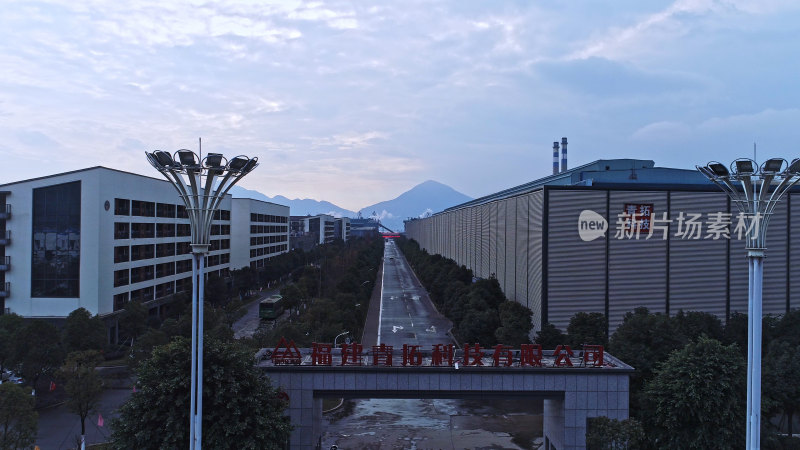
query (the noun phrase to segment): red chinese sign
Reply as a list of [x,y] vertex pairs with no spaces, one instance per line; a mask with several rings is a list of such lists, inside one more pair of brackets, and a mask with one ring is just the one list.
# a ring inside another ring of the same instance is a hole
[[[475,367],[487,365],[494,367],[574,367],[573,358],[578,367],[601,367],[605,366],[603,345],[583,345],[583,350],[576,356],[570,345],[558,345],[551,355],[545,355],[540,344],[522,344],[517,352],[510,346],[499,344],[490,349],[482,349],[478,343],[465,345],[460,359],[456,358],[456,350],[454,344],[436,344],[431,347],[428,367],[456,367],[460,364],[466,367]],[[277,365],[301,365],[304,358],[294,342],[281,338],[272,355],[272,362]],[[361,343],[341,344],[339,366],[364,366],[364,350]],[[314,342],[311,347],[310,364],[314,366],[334,366],[334,353],[332,344]],[[393,346],[381,344],[376,346],[371,346],[371,366],[394,367]],[[412,345],[404,344],[402,350],[402,366],[423,366],[423,353],[420,345]],[[545,362],[546,357],[551,361]]]
[[625,220],[624,230],[634,230],[638,229],[639,232],[650,232],[651,225],[654,212],[654,204],[636,204],[626,203],[624,206],[623,216]]

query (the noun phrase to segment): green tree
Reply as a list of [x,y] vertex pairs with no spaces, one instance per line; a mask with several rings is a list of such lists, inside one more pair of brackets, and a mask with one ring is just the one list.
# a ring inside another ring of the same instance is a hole
[[125,304],[125,308],[120,316],[119,323],[120,333],[125,341],[130,341],[129,344],[137,338],[147,330],[147,325],[148,313],[147,308],[140,302],[136,301],[132,301]]
[[644,403],[647,414],[643,415],[645,426],[654,445],[659,448],[706,449],[724,449],[740,447],[745,438],[745,419],[746,363],[735,345],[726,346],[716,340],[702,336],[695,342],[691,342],[682,349],[672,353],[667,360],[658,367],[652,380],[646,384]]
[[302,291],[294,284],[290,284],[282,288],[280,292],[287,307],[291,310],[295,310],[298,308],[303,297]]
[[566,337],[561,330],[550,323],[545,323],[540,331],[537,332],[535,340],[536,343],[541,345],[545,349],[554,349],[559,345],[566,344],[567,342]]
[[[237,343],[208,339],[205,343],[203,375],[204,379],[203,400],[203,438],[205,447],[219,449],[283,449],[292,428],[283,413],[287,405],[254,365],[252,352]],[[155,349],[151,358],[144,362],[137,371],[139,388],[120,409],[120,417],[113,421],[112,447],[121,449],[187,448],[189,441],[190,340],[183,338],[177,338],[168,344]]]
[[0,450],[7,450],[26,449],[32,446],[36,438],[38,425],[38,416],[34,408],[34,399],[26,389],[13,383],[3,383],[0,387]]
[[61,378],[66,380],[65,389],[67,396],[67,407],[73,412],[79,416],[81,424],[81,443],[85,442],[85,428],[86,417],[96,408],[103,390],[103,381],[95,369],[102,361],[102,357],[99,352],[92,350],[71,352],[67,357],[59,372]]
[[530,343],[529,334],[532,328],[532,324],[531,320],[532,314],[531,310],[519,303],[512,301],[506,301],[501,303],[499,308],[500,320],[501,326],[495,330],[495,335],[498,343],[512,346],[518,349],[521,344],[526,344]]
[[107,333],[106,328],[102,320],[96,316],[93,317],[89,311],[84,308],[78,308],[70,313],[67,317],[62,331],[65,352],[69,353],[77,351],[94,350],[102,351],[107,341]]
[[638,449],[645,445],[646,441],[644,429],[641,424],[635,419],[618,420],[605,417],[596,417],[588,419],[588,427],[586,437],[587,450],[619,450]]
[[693,341],[703,335],[721,341],[725,338],[722,323],[716,315],[710,313],[698,311],[686,311],[680,310],[672,319],[678,332]]
[[609,345],[609,352],[631,366],[636,370],[630,381],[630,407],[633,415],[638,417],[641,390],[645,381],[652,378],[655,366],[666,359],[672,351],[682,348],[688,340],[675,330],[673,321],[667,316],[659,313],[653,315],[646,307],[641,307],[625,314],[623,321],[611,337]]
[[0,315],[0,374],[8,366],[13,365],[13,358],[15,350],[15,345],[17,334],[24,324],[24,319],[20,316],[14,313]]
[[598,345],[607,345],[607,336],[608,322],[604,314],[596,312],[589,313],[583,312],[579,312],[572,316],[567,329],[568,339],[573,348],[577,348],[585,344]]
[[31,382],[35,390],[39,380],[42,376],[52,373],[63,361],[64,355],[60,339],[60,333],[56,327],[43,320],[36,319],[27,322],[19,332],[16,341],[14,359],[21,369],[21,376]]
[[[790,437],[793,433],[792,424],[794,415],[800,404],[800,347],[782,340],[776,340],[771,343],[763,363],[764,375],[762,386],[763,394],[767,399],[768,411],[769,415],[786,414],[788,421],[788,428],[787,432]],[[768,414],[763,416],[762,421],[769,418]]]
[[216,306],[224,305],[228,299],[228,287],[225,281],[219,276],[215,274],[211,274],[207,278],[204,285],[205,287],[205,296],[204,301]]

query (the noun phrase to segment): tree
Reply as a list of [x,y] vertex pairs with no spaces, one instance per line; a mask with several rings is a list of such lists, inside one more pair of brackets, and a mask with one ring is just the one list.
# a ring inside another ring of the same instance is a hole
[[561,330],[557,328],[552,323],[545,323],[540,331],[537,332],[535,340],[536,343],[541,345],[545,349],[555,349],[558,345],[566,344],[566,337]]
[[652,378],[654,367],[660,362],[665,360],[672,351],[682,348],[686,342],[686,338],[675,330],[674,324],[668,316],[658,313],[653,315],[646,307],[640,307],[625,315],[622,323],[611,337],[609,345],[609,352],[631,366],[636,370],[630,381],[630,407],[633,414],[637,416],[641,390],[645,381]]
[[[252,352],[235,342],[225,342],[208,338],[205,343],[203,375],[204,379],[203,400],[203,440],[206,447],[218,449],[244,449],[283,448],[292,428],[283,413],[287,405],[254,365]],[[189,441],[190,340],[179,337],[168,344],[155,349],[151,358],[144,362],[137,371],[139,388],[120,409],[120,417],[113,421],[112,447],[120,449],[135,449],[187,448]]]
[[229,297],[228,294],[228,287],[224,280],[219,276],[215,274],[210,274],[205,281],[205,296],[204,301],[216,306],[224,305],[227,301]]
[[585,344],[600,345],[607,345],[607,336],[608,322],[604,314],[596,312],[589,313],[583,312],[579,312],[572,317],[567,328],[568,339],[572,346],[576,348]]
[[722,341],[724,337],[724,333],[721,321],[716,315],[710,313],[698,311],[691,311],[685,312],[681,310],[671,319],[674,321],[676,330],[690,340],[694,340],[703,335],[713,339]]
[[282,288],[280,292],[287,307],[291,311],[298,308],[301,300],[303,296],[301,290],[294,284],[290,284]]
[[81,447],[84,448],[85,438],[85,425],[86,417],[96,408],[103,390],[103,381],[95,369],[102,361],[102,357],[99,352],[92,350],[71,352],[67,357],[59,372],[61,378],[66,380],[65,389],[68,398],[67,405],[70,410],[79,416],[81,423]]
[[532,324],[531,320],[532,314],[531,310],[519,303],[511,301],[506,301],[501,303],[499,308],[500,320],[501,326],[495,330],[495,335],[498,343],[509,345],[518,349],[521,344],[526,344],[530,343],[529,333],[532,328]]
[[667,360],[658,367],[652,380],[646,384],[644,403],[647,414],[643,415],[643,421],[656,448],[714,449],[739,447],[744,440],[746,374],[746,364],[735,344],[726,346],[716,340],[702,336],[695,342],[691,342],[682,349],[672,353]]
[[2,383],[0,387],[0,450],[12,450],[30,448],[33,444],[37,434],[38,422],[38,415],[34,409],[34,399],[26,389],[13,383]]
[[[793,417],[800,404],[800,348],[782,340],[776,340],[771,343],[763,364],[764,372],[763,395],[768,398],[768,402],[772,407],[767,410],[773,415],[782,413],[787,415],[788,423],[787,435],[792,436],[793,431],[792,427]],[[770,416],[765,415],[762,421]]]
[[635,419],[627,419],[622,421],[601,416],[597,417],[589,418],[586,438],[587,450],[618,450],[637,449],[642,447],[646,441],[644,429],[641,424]]
[[16,338],[19,331],[24,326],[24,319],[20,316],[14,313],[0,315],[0,374],[8,366],[12,363],[15,347]]
[[56,327],[42,320],[37,319],[27,322],[19,332],[16,341],[14,359],[21,369],[21,376],[31,382],[35,391],[39,379],[44,375],[51,373],[61,364],[64,356],[60,340],[60,333]]
[[147,325],[148,311],[142,303],[137,301],[132,301],[125,304],[125,310],[120,314],[119,324],[120,332],[123,336],[125,340],[134,340],[147,330]]
[[93,317],[89,311],[84,308],[78,308],[70,313],[66,319],[63,331],[63,340],[65,352],[69,353],[78,351],[93,350],[102,350],[107,342],[106,328],[101,319],[96,316]]

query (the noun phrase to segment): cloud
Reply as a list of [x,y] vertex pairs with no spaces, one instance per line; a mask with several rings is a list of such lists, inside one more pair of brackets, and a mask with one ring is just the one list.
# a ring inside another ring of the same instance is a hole
[[63,146],[60,143],[54,140],[47,135],[37,130],[21,130],[16,132],[17,140],[24,145],[38,149],[47,150],[54,150]]
[[673,140],[685,138],[693,132],[692,128],[688,125],[680,122],[664,121],[660,121],[643,126],[634,132],[631,137],[634,140],[646,141],[659,140]]

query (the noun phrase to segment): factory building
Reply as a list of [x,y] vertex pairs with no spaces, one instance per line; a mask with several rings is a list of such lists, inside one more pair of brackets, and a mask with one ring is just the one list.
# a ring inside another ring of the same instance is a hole
[[[563,330],[576,312],[599,312],[607,315],[611,332],[620,324],[625,314],[639,306],[674,315],[680,310],[709,311],[724,320],[734,312],[747,313],[748,269],[745,254],[745,230],[738,211],[725,194],[696,171],[655,167],[653,161],[628,159],[600,160],[567,171],[565,158],[561,170],[555,170],[551,176],[452,207],[428,218],[406,221],[406,234],[430,253],[446,256],[471,269],[478,278],[496,277],[507,297],[528,307],[533,313],[534,334],[547,321]],[[778,205],[769,223],[764,275],[763,314],[779,314],[800,306],[800,192],[791,192]]]
[[[91,168],[0,185],[0,248],[0,301],[3,313],[15,313],[27,318],[62,319],[81,306],[90,312],[107,318],[122,310],[129,301],[142,301],[154,315],[177,293],[191,291],[191,227],[186,210],[175,188],[165,180],[102,167]],[[205,273],[228,277],[230,270],[249,266],[261,267],[267,258],[288,251],[288,207],[247,199],[233,199],[228,194],[221,203],[212,223],[210,249],[205,262]]]

